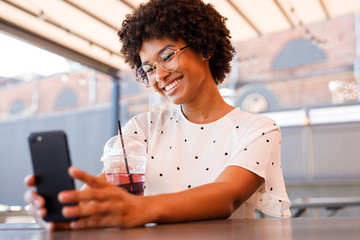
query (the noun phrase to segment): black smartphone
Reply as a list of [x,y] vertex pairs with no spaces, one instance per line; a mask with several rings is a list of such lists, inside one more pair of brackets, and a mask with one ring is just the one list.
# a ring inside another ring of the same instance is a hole
[[[45,132],[32,132],[28,138],[36,186],[38,194],[44,197],[45,201],[45,206],[47,210],[47,214],[44,220],[49,221],[71,221],[76,219],[74,218],[65,218],[62,214],[62,209],[65,205],[59,202],[57,196],[60,191],[75,189],[74,180],[68,175],[68,169],[71,165],[70,155],[68,145],[66,134],[64,131],[49,131]],[[65,204],[68,205],[76,205],[74,204]]]

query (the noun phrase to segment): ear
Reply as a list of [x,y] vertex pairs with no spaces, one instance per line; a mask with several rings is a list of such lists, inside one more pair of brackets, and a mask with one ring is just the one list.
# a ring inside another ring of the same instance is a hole
[[212,57],[210,56],[204,57],[203,55],[202,59],[206,61],[210,59]]

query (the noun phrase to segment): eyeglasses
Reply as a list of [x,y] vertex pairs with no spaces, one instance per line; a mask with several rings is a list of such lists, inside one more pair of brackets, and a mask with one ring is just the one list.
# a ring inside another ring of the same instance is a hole
[[141,67],[137,69],[136,73],[137,77],[137,80],[141,82],[147,87],[151,87],[156,81],[156,69],[158,64],[164,71],[169,72],[174,72],[178,67],[179,61],[177,53],[189,47],[189,45],[188,45],[177,50],[176,50],[169,48],[167,48],[163,50],[159,53],[157,57],[157,61],[153,65],[147,64],[142,65]]

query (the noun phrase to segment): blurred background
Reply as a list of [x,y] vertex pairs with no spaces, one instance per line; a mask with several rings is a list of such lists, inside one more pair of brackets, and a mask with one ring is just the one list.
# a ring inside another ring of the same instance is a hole
[[[227,24],[231,32],[236,54],[232,63],[232,71],[219,88],[226,101],[244,111],[268,115],[279,123],[282,133],[282,167],[290,199],[295,203],[310,202],[314,200],[335,201],[360,197],[360,29],[360,0],[203,0],[214,5],[219,12],[228,18]],[[116,133],[116,120],[120,118],[123,125],[132,117],[142,112],[171,105],[152,91],[135,82],[135,74],[124,63],[119,53],[120,46],[117,33],[125,16],[143,1],[117,0],[25,0],[0,0],[0,221],[6,221],[9,215],[26,215],[23,178],[32,172],[31,162],[27,141],[30,132],[60,129],[67,131],[73,165],[97,175],[102,167],[100,160],[105,142]],[[360,200],[337,209],[336,216],[360,216]],[[306,216],[329,216],[329,211],[335,208],[324,208],[308,210]]]

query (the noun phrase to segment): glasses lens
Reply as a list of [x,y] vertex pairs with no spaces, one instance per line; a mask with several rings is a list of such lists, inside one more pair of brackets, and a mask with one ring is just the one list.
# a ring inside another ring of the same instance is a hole
[[178,59],[176,53],[176,51],[172,49],[166,49],[160,53],[158,57],[158,62],[164,70],[168,71],[170,72],[175,71],[178,66]]
[[137,71],[137,76],[140,81],[147,86],[151,85],[150,84],[145,70],[143,67],[140,67]]

